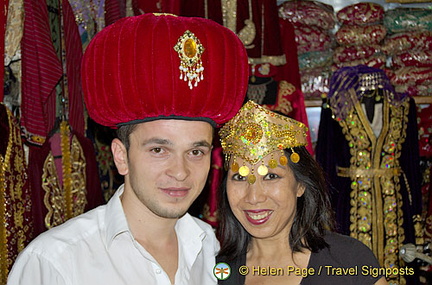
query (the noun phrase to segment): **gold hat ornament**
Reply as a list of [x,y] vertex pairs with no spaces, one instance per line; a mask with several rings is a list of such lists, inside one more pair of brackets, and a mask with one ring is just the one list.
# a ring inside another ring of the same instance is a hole
[[[228,166],[232,156],[231,170],[247,178],[248,182],[251,184],[255,183],[256,179],[254,172],[254,166],[261,161],[261,165],[257,169],[258,174],[263,176],[268,173],[268,168],[264,163],[263,158],[276,150],[280,150],[282,155],[279,159],[279,165],[286,165],[288,161],[283,150],[287,148],[291,148],[292,152],[290,156],[291,161],[296,163],[300,160],[300,156],[292,148],[307,145],[306,134],[308,129],[304,124],[293,119],[275,113],[257,104],[252,101],[248,101],[231,120],[224,125],[219,132],[222,148],[225,155],[225,161]],[[252,165],[252,169],[244,165],[240,167],[236,161],[238,156]],[[269,168],[277,168],[278,162],[274,159],[272,153],[272,157],[268,164]]]

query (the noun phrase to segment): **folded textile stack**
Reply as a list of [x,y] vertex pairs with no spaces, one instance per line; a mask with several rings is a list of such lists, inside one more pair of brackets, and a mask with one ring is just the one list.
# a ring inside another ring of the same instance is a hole
[[382,23],[384,16],[384,9],[380,4],[364,2],[350,5],[345,7],[337,12],[336,16],[338,21],[341,25],[335,34],[336,41],[339,45],[335,50],[333,57],[334,67],[336,69],[346,66],[355,66],[361,64],[376,68],[384,68],[386,62],[386,58],[385,54],[381,52],[381,44],[387,33],[386,27]]
[[333,62],[333,48],[335,44],[334,36],[332,32],[335,26],[336,21],[334,11],[332,6],[316,1],[289,1],[282,3],[279,7],[279,16],[282,20],[291,22],[294,26],[297,49],[301,79],[302,90],[306,99],[320,98],[322,94],[328,92],[329,81],[331,74],[331,66]]
[[406,92],[412,96],[429,96],[432,92],[432,9],[412,8],[399,8],[386,11],[384,19],[384,23],[389,33],[383,44],[383,51],[388,55],[388,67],[385,71],[398,92]]

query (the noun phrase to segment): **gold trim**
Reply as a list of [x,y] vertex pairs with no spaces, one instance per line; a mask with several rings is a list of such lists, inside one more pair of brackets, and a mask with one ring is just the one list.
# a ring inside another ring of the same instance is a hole
[[[348,113],[345,119],[338,119],[350,147],[351,160],[349,168],[338,167],[338,176],[349,177],[351,181],[351,190],[350,195],[351,201],[350,218],[351,224],[350,228],[351,236],[358,239],[371,248],[382,266],[396,268],[404,266],[404,262],[398,255],[398,250],[403,243],[405,238],[403,223],[401,184],[400,176],[404,174],[399,164],[402,145],[405,140],[409,108],[409,102],[405,101],[398,107],[391,105],[388,100],[384,100],[383,107],[383,124],[380,135],[376,137],[364,112],[354,90],[350,90],[346,95],[356,102],[353,108]],[[403,276],[392,276],[388,280],[402,285],[406,282]]]
[[249,18],[244,21],[245,26],[238,32],[238,36],[245,46],[246,49],[251,49],[255,47],[256,46],[252,44],[256,36],[256,29],[255,25],[253,21],[252,1],[248,0],[248,4]]
[[1,191],[0,200],[0,218],[2,222],[0,233],[0,284],[6,284],[7,276],[10,268],[15,260],[17,255],[28,243],[32,237],[32,221],[24,219],[26,214],[31,216],[31,197],[28,188],[25,188],[27,180],[27,166],[23,149],[22,148],[22,141],[19,126],[15,121],[11,111],[2,103],[0,103],[5,109],[7,113],[9,128],[9,132],[7,146],[4,156],[0,153],[0,187]]
[[[6,225],[7,223],[5,213],[6,215],[6,201],[5,197],[7,188],[6,185],[6,170],[10,168],[9,164],[11,153],[12,140],[12,136],[10,133],[8,140],[8,145],[4,158],[0,153],[0,186],[2,192],[0,196],[0,218],[2,222],[0,236],[0,284],[6,284],[8,272],[8,261],[9,259],[7,245],[7,234]],[[9,127],[11,127],[11,123],[9,121]],[[11,128],[9,132],[12,132]]]
[[223,21],[223,25],[235,33],[236,33],[236,22],[237,4],[237,0],[221,0],[222,12]]
[[337,167],[337,175],[343,177],[349,177],[353,178],[362,176],[367,177],[381,176],[385,176],[390,177],[395,175],[399,175],[403,172],[401,168],[378,169],[363,169],[352,167],[348,168],[342,167]]
[[[70,146],[70,159],[71,163],[70,178],[71,184],[70,193],[67,193],[66,189],[64,189],[65,184],[61,185],[60,179],[58,176],[53,154],[50,152],[47,157],[43,166],[42,183],[42,188],[45,192],[44,197],[44,203],[47,210],[48,211],[45,217],[45,225],[48,229],[61,224],[68,219],[67,211],[71,211],[70,217],[74,217],[84,212],[85,207],[87,203],[86,174],[86,162],[83,150],[76,136],[72,136]],[[70,210],[67,210],[67,203],[71,202]],[[67,198],[68,194],[72,197]]]
[[63,182],[63,186],[65,194],[66,210],[66,219],[70,219],[72,216],[72,176],[71,178],[72,172],[72,167],[71,154],[69,146],[69,141],[70,133],[68,123],[65,121],[60,122],[61,150],[63,160],[62,166]]
[[251,64],[260,64],[269,63],[275,66],[278,66],[283,65],[287,63],[285,55],[275,56],[268,56],[264,55],[260,58],[248,58],[248,63]]

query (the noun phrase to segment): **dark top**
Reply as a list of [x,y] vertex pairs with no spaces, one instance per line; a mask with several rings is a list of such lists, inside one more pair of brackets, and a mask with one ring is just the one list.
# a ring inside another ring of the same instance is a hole
[[[317,284],[323,285],[327,284],[331,285],[344,284],[357,284],[362,285],[373,284],[383,276],[378,262],[370,249],[359,241],[348,236],[328,232],[324,239],[330,246],[312,254],[311,255],[308,266],[308,271],[312,273],[302,280],[300,285]],[[245,276],[239,274],[239,267],[246,264],[246,253],[241,255],[238,259],[228,262],[223,257],[217,256],[217,262],[226,262],[231,268],[231,274],[229,278],[219,282],[219,284],[228,285],[242,285],[245,281]],[[288,267],[281,265],[279,273],[288,274]],[[252,274],[252,266],[248,266],[249,270],[248,274]]]

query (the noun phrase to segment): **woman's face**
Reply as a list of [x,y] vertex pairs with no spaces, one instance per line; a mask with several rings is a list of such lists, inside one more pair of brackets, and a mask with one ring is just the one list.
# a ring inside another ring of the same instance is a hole
[[[297,198],[303,195],[304,191],[304,187],[295,180],[292,170],[286,164],[285,166],[279,165],[273,169],[268,166],[268,162],[272,157],[271,153],[264,158],[264,162],[269,171],[267,175],[263,176],[256,174],[256,182],[253,184],[249,184],[246,177],[241,176],[238,172],[228,171],[227,186],[227,193],[229,204],[235,216],[243,226],[245,230],[255,238],[271,238],[275,237],[288,238],[295,215],[297,203]],[[245,165],[251,169],[252,165],[238,157],[236,160],[240,166]],[[278,160],[281,155],[280,150],[273,153],[274,158]],[[256,173],[261,161],[254,168]]]

